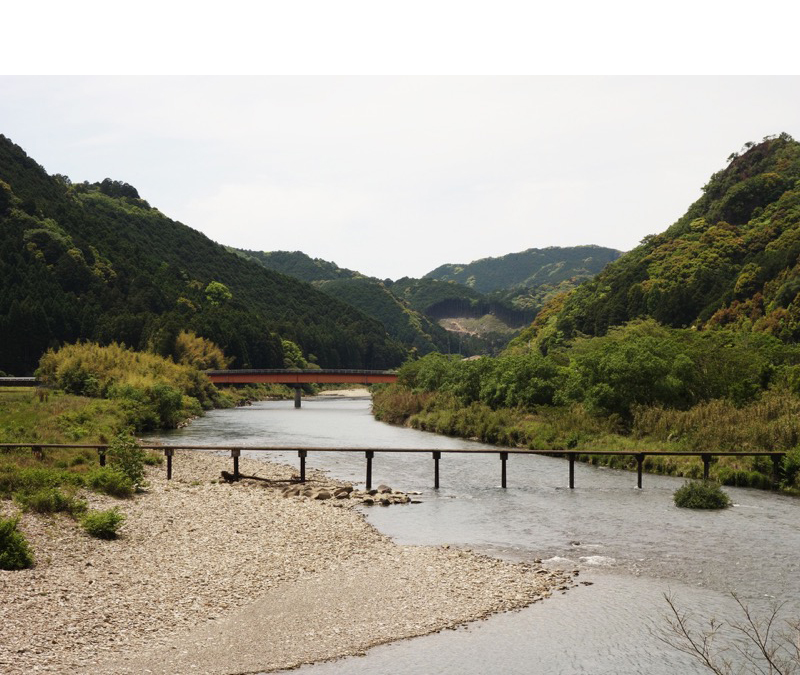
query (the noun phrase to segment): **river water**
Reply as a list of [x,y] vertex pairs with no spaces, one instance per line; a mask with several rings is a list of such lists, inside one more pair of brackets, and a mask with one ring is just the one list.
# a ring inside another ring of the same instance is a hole
[[[370,523],[402,544],[454,544],[512,560],[543,559],[548,566],[581,570],[577,580],[591,582],[520,611],[498,615],[464,628],[373,648],[367,655],[303,667],[296,672],[312,675],[388,672],[401,673],[510,673],[663,674],[708,672],[662,640],[668,609],[663,594],[670,594],[681,608],[700,618],[733,621],[743,618],[730,594],[734,592],[760,616],[781,601],[786,618],[800,616],[800,500],[754,490],[725,488],[736,506],[723,511],[701,512],[675,508],[671,495],[683,480],[646,474],[638,491],[635,474],[576,463],[574,491],[567,488],[568,463],[561,459],[535,456],[510,456],[508,463],[508,489],[499,488],[501,463],[496,455],[443,454],[440,465],[441,489],[433,491],[433,461],[430,454],[375,454],[372,484],[386,483],[396,490],[421,492],[419,505],[363,508]],[[261,402],[249,407],[210,412],[183,429],[150,438],[169,444],[391,448],[423,448],[492,447],[375,422],[368,399],[307,398],[299,411],[289,402]],[[363,453],[309,453],[308,467],[327,470],[332,477],[364,484],[365,462]],[[295,451],[268,456],[299,466]],[[741,665],[742,658],[730,652],[734,664]]]

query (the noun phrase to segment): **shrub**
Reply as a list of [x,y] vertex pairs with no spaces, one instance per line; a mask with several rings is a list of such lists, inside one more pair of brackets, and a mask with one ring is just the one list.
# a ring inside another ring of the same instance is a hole
[[10,463],[0,465],[0,498],[10,498],[16,493],[31,493],[43,488],[56,487],[60,485],[67,485],[80,486],[82,482],[82,477],[75,473],[58,469],[42,467],[20,467]]
[[140,448],[136,441],[130,434],[124,432],[117,435],[110,444],[108,451],[109,458],[113,467],[129,479],[135,490],[145,486],[145,473],[144,469],[146,452]]
[[26,509],[39,513],[57,513],[62,512],[74,516],[81,515],[87,508],[86,502],[72,495],[65,494],[55,487],[47,487],[31,492],[23,492],[16,495],[17,502]]
[[150,404],[154,409],[161,425],[166,428],[172,428],[176,427],[181,417],[183,398],[182,394],[180,390],[165,383],[159,382],[148,388],[146,392]]
[[674,493],[674,502],[676,506],[684,508],[705,509],[722,509],[731,505],[731,501],[727,494],[722,490],[719,484],[706,481],[688,481]]
[[790,489],[800,487],[800,448],[795,448],[787,453],[784,457],[782,465],[783,475],[783,487]]
[[124,514],[120,513],[118,509],[113,508],[103,511],[91,511],[85,515],[82,521],[82,525],[85,531],[91,536],[102,539],[115,539],[117,536],[117,531],[126,518]]
[[163,464],[164,460],[164,456],[155,452],[147,452],[144,457],[144,463],[149,466],[159,466]]
[[5,519],[0,516],[0,570],[18,570],[32,567],[34,563],[34,558],[27,541],[24,536],[17,528],[18,518]]
[[392,385],[374,393],[372,407],[373,413],[376,419],[392,424],[404,424],[408,418],[421,412],[434,395],[430,393],[414,393],[405,388]]
[[[49,350],[40,360],[37,376],[48,384],[75,393],[96,397],[129,399],[132,407],[144,406],[157,424],[159,419],[167,426],[174,426],[181,415],[179,395],[196,398],[202,408],[211,407],[219,394],[204,373],[191,366],[175,364],[172,360],[154,354],[135,352],[115,343],[105,346],[89,343],[62,346],[58,351]],[[203,349],[212,349],[212,343],[203,344]],[[148,415],[144,421],[151,422]]]
[[134,486],[131,480],[121,471],[116,468],[107,466],[105,467],[99,467],[87,475],[86,479],[86,483],[89,488],[95,491],[121,498],[127,498],[132,496],[134,491]]
[[225,357],[224,353],[213,341],[198,336],[193,332],[181,331],[176,338],[173,357],[176,363],[191,366],[200,370],[217,369],[226,369],[233,359]]

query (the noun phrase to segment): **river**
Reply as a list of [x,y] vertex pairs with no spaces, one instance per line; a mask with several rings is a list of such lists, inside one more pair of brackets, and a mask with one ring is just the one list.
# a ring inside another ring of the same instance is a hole
[[[646,474],[638,491],[635,474],[576,463],[574,491],[567,488],[568,463],[561,459],[536,456],[511,456],[508,462],[508,489],[500,488],[500,461],[496,455],[442,454],[440,491],[433,491],[433,461],[430,455],[375,453],[372,484],[385,483],[398,490],[421,492],[419,505],[363,508],[370,523],[402,544],[452,544],[514,560],[542,559],[550,566],[581,570],[577,581],[590,582],[518,612],[502,614],[464,628],[373,648],[366,656],[307,666],[293,672],[311,675],[378,673],[484,673],[648,674],[700,673],[709,672],[662,640],[668,608],[663,596],[670,593],[678,605],[696,616],[731,621],[743,618],[731,595],[732,590],[761,617],[774,602],[786,602],[783,612],[787,618],[800,616],[800,501],[756,490],[725,488],[736,505],[724,511],[702,512],[675,508],[671,495],[683,480]],[[150,438],[169,444],[405,448],[492,447],[379,423],[371,417],[369,400],[320,397],[304,400],[302,409],[296,411],[290,402],[261,402],[245,408],[212,411],[183,429]],[[308,468],[325,469],[332,477],[364,484],[365,461],[362,453],[309,453]],[[296,452],[269,456],[299,466]],[[729,655],[741,666],[741,656]]]

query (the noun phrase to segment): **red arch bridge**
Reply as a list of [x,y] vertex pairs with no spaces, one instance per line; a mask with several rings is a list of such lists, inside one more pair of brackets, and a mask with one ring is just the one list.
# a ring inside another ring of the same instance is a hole
[[377,370],[310,369],[241,369],[239,370],[210,370],[205,372],[213,384],[233,384],[274,383],[293,386],[295,390],[294,404],[296,408],[301,408],[301,388],[303,384],[352,384],[367,385],[379,383],[394,383],[397,379],[397,372]]

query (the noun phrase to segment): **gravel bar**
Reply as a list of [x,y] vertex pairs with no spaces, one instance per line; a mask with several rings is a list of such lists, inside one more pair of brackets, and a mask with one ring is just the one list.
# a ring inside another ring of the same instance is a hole
[[[293,467],[242,457],[239,470],[267,481],[217,482],[222,469],[230,470],[230,458],[203,452],[176,451],[173,480],[167,482],[164,467],[149,470],[149,490],[129,501],[88,494],[91,508],[119,507],[128,516],[118,540],[102,541],[87,536],[69,517],[23,514],[20,525],[34,549],[37,563],[34,569],[14,572],[0,571],[0,672],[9,675],[31,673],[256,673],[362,653],[371,646],[454,627],[499,612],[521,608],[574,585],[571,574],[530,564],[510,563],[456,548],[397,545],[372,527],[347,499],[318,500],[280,495],[293,473]],[[315,471],[308,473],[312,484],[331,488],[342,485]],[[0,502],[0,513],[7,516],[17,511],[11,502]]]

